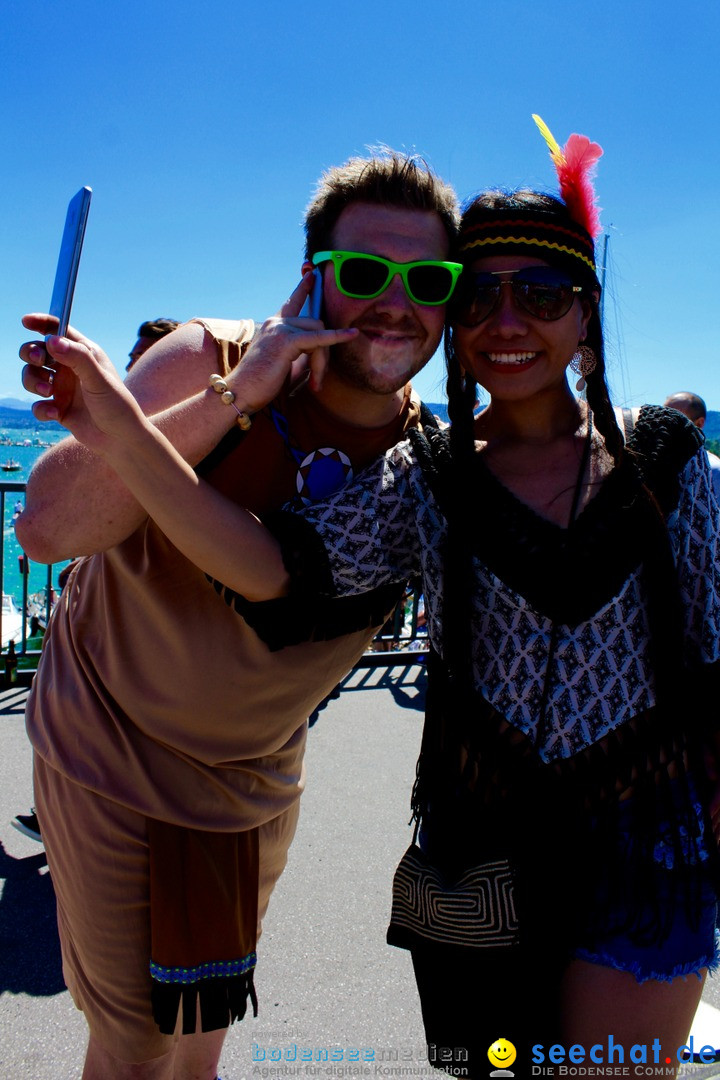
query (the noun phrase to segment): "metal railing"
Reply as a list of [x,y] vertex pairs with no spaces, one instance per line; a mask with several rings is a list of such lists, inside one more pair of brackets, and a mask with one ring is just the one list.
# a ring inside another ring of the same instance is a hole
[[[27,488],[24,481],[0,481],[0,520],[3,524],[3,541],[0,553],[0,594],[3,598],[0,614],[0,683],[9,681],[13,660],[8,671],[9,638],[13,640],[13,647],[18,666],[13,681],[28,682],[34,673],[41,650],[30,642],[29,626],[31,614],[35,614],[41,626],[46,626],[52,609],[55,595],[52,581],[54,565],[33,567],[32,577],[37,586],[31,598],[31,569],[29,560],[17,543],[12,528],[13,517],[8,511],[9,497],[13,497],[16,508]],[[15,615],[16,608],[21,618],[19,630],[15,633],[17,619]],[[11,570],[13,558],[18,560],[17,573]],[[5,601],[6,596],[12,597],[11,601]]]
[[427,652],[427,640],[421,591],[417,589],[408,589],[405,595],[396,608],[393,614],[373,640],[370,647],[356,664],[358,668],[380,667],[416,663],[424,659]]

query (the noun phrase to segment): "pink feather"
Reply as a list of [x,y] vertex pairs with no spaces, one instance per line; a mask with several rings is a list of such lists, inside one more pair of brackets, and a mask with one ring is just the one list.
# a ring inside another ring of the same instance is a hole
[[560,192],[573,218],[585,227],[593,239],[599,235],[602,230],[594,187],[592,181],[598,160],[603,154],[602,148],[583,135],[571,134],[563,148],[563,160],[556,163],[560,187]]

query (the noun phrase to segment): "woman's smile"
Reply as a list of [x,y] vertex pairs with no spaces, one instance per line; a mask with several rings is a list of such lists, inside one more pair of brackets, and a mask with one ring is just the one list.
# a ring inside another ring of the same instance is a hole
[[496,366],[501,366],[514,367],[525,366],[534,360],[538,355],[537,351],[529,352],[496,352],[486,353],[486,356],[490,363]]

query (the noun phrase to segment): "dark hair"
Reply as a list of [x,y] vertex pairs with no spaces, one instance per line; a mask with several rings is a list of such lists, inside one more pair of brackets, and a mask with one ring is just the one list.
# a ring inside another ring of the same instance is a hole
[[150,339],[154,342],[160,339],[173,331],[180,325],[179,321],[167,318],[159,318],[141,323],[136,336]]
[[369,158],[354,157],[341,166],[330,168],[322,174],[313,197],[306,210],[304,225],[306,237],[305,255],[308,259],[316,252],[331,248],[333,230],[343,210],[348,206],[357,202],[415,210],[431,211],[438,214],[446,230],[451,244],[455,242],[459,221],[459,206],[453,188],[434,174],[425,161],[416,155],[401,154],[382,146]]
[[[595,426],[602,436],[608,451],[617,465],[622,455],[624,443],[610,399],[606,376],[603,336],[598,305],[600,287],[595,274],[577,258],[547,249],[539,249],[538,254],[549,263],[571,269],[579,284],[583,285],[583,297],[592,305],[585,343],[595,352],[597,363],[594,371],[586,377],[588,404],[592,412]],[[555,196],[526,189],[511,192],[487,191],[473,198],[464,209],[460,230],[461,235],[484,217],[485,211],[512,210],[533,211],[562,228],[577,230],[578,226],[572,219],[564,203]],[[445,349],[448,377],[447,385],[453,450],[461,459],[474,449],[472,410],[474,406],[476,387],[472,379],[463,375],[455,355],[452,326],[445,335]],[[468,261],[468,253],[458,255],[458,261]]]

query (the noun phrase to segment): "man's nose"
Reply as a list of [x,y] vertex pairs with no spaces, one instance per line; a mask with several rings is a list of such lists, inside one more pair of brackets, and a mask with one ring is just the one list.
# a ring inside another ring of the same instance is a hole
[[393,276],[386,289],[375,299],[375,306],[382,311],[383,308],[392,309],[407,309],[412,306],[412,302],[406,291],[401,275],[396,272]]

